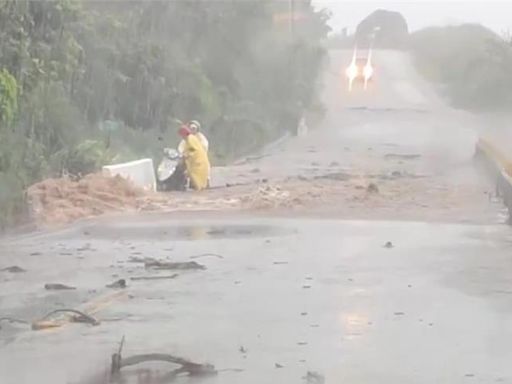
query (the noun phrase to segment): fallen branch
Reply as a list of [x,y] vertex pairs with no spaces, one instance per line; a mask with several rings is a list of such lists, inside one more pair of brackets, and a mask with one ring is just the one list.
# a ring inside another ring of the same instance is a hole
[[111,371],[112,375],[116,375],[120,374],[121,369],[125,367],[147,362],[166,362],[174,364],[181,365],[181,367],[175,370],[171,371],[169,375],[172,377],[185,372],[192,376],[214,375],[218,374],[214,366],[209,364],[203,364],[195,363],[185,359],[168,354],[155,353],[151,354],[144,354],[123,358],[120,353],[112,354],[112,360]]
[[43,287],[47,290],[76,290],[76,287],[64,285],[65,284],[55,283],[48,283]]
[[19,273],[27,272],[26,271],[26,270],[18,266],[14,265],[15,266],[11,266],[4,268],[0,269],[0,272]]
[[220,259],[224,259],[224,256],[218,254],[212,253],[206,253],[202,254],[189,257],[192,259],[196,259],[204,257],[215,257]]
[[145,263],[156,262],[157,260],[153,258],[149,257],[130,257],[128,261],[128,262],[133,263]]
[[175,270],[202,270],[206,269],[206,267],[194,261],[188,262],[170,262],[154,261],[144,263],[146,268],[156,269]]
[[178,274],[172,274],[174,275],[156,276],[140,276],[132,277],[129,279],[133,281],[152,280],[158,280],[169,279],[173,279],[179,276]]
[[70,318],[72,322],[84,323],[96,326],[100,324],[98,320],[89,315],[77,310],[71,309],[58,309],[48,313],[39,320],[32,322],[32,330],[41,330],[51,328],[56,328],[62,325],[55,321],[44,321],[51,316],[58,313],[71,313],[75,315]]

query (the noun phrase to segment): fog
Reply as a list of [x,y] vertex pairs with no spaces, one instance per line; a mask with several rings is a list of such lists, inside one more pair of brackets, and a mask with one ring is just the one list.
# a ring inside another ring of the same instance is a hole
[[315,0],[314,3],[318,8],[325,7],[331,10],[333,14],[330,24],[336,31],[347,26],[351,32],[363,18],[377,8],[382,8],[400,12],[406,17],[411,31],[434,25],[458,24],[468,22],[482,24],[500,34],[512,28],[512,22],[510,16],[512,9],[512,2],[507,0],[497,1],[429,1],[425,0],[415,1],[351,1]]
[[508,155],[512,142],[512,33],[503,33],[512,23],[510,2],[427,2],[304,0],[58,0],[0,0],[0,384],[237,384],[512,383],[512,231],[512,155]]

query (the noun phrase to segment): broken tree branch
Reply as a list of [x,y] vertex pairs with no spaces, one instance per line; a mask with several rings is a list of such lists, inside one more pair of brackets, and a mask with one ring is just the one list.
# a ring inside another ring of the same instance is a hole
[[174,275],[156,276],[140,276],[130,277],[130,280],[134,281],[151,280],[158,280],[169,279],[173,279],[179,276],[178,274],[172,274]]

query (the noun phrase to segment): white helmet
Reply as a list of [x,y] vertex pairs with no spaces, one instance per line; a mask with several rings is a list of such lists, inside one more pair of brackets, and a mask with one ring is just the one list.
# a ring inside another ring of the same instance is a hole
[[196,120],[193,120],[189,122],[188,125],[193,134],[194,134],[200,131],[201,127],[200,123]]

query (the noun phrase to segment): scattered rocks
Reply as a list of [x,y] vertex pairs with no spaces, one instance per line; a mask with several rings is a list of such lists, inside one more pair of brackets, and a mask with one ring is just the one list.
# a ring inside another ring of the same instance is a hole
[[395,247],[394,246],[392,242],[391,241],[387,241],[384,246],[384,248],[390,249]]
[[302,341],[300,342],[299,342],[296,344],[300,346],[304,346],[308,345],[308,342]]
[[367,192],[371,194],[377,194],[379,193],[379,189],[377,185],[374,183],[370,183],[367,187]]
[[311,285],[303,285],[302,288],[305,289],[310,289],[311,287]]
[[58,283],[48,283],[43,287],[47,290],[74,290],[77,288],[75,287],[66,285]]
[[280,369],[280,368],[284,368],[284,366],[278,363],[275,363],[275,368]]
[[306,375],[302,378],[306,381],[307,384],[324,384],[325,382],[325,377],[319,373],[317,372],[312,371],[308,371]]
[[126,280],[124,279],[120,279],[110,284],[106,285],[107,288],[122,289],[126,288]]
[[243,345],[239,347],[239,352],[243,354],[247,354],[248,351]]
[[395,312],[394,315],[397,316],[404,316],[405,314],[406,313],[402,312],[398,311],[400,312]]
[[11,266],[1,269],[0,268],[0,272],[18,273],[22,273],[26,272],[26,270],[16,265],[12,266]]

